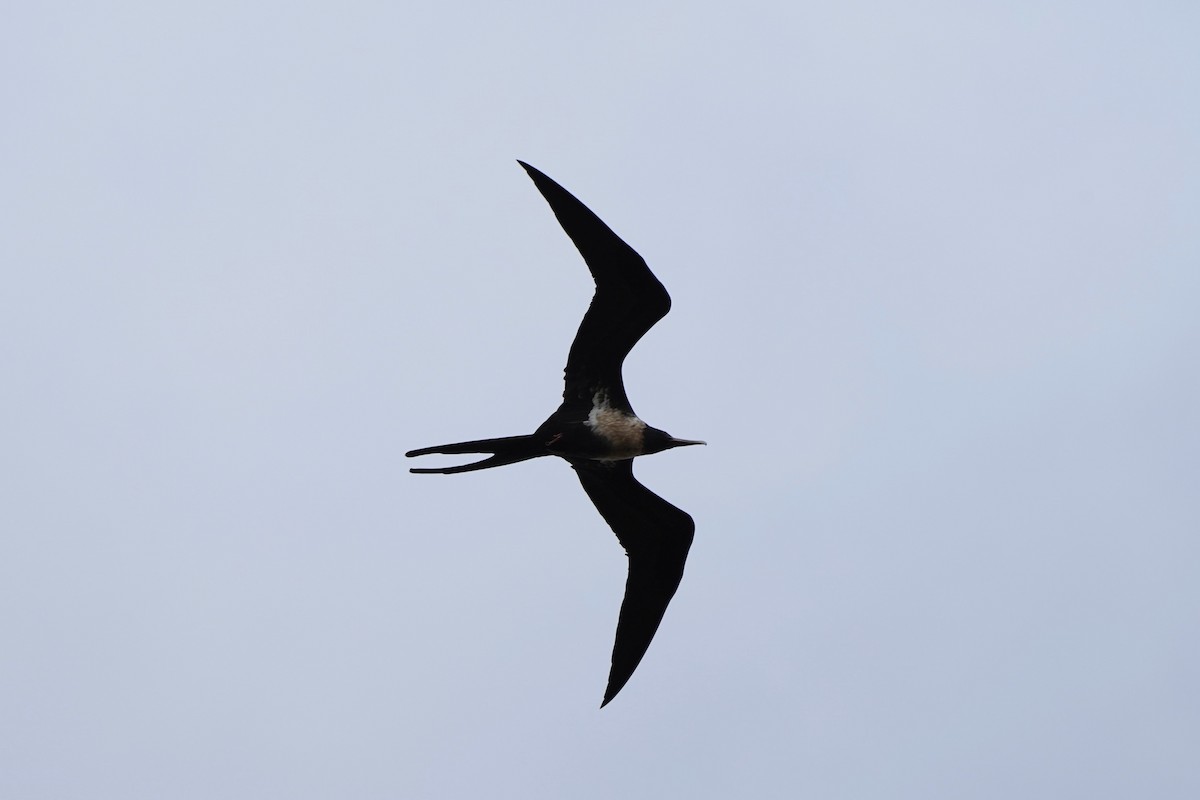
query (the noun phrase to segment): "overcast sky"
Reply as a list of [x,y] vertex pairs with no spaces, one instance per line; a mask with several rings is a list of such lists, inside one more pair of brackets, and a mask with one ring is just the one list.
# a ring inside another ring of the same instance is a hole
[[[16,4],[0,27],[0,371],[0,796],[17,799],[598,798],[1200,798],[1200,7],[1186,2],[497,3],[51,2]],[[409,475],[404,450],[450,441],[530,432],[557,404],[567,349],[592,293],[588,271],[515,158],[536,165],[582,199],[645,257],[672,294],[675,307],[630,356],[625,382],[640,416],[677,436],[710,442],[637,461],[639,479],[696,518],[697,533],[684,581],[645,660],[619,698],[599,711],[626,570],[623,552],[562,461],[546,459],[460,476]]]

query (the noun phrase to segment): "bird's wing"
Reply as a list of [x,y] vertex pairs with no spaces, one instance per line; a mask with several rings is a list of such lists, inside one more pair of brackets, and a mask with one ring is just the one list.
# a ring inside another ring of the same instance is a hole
[[601,462],[572,459],[572,464],[584,489],[602,516],[614,531],[628,555],[629,567],[625,594],[619,617],[609,678],[602,706],[612,700],[628,681],[643,657],[681,580],[695,527],[691,516],[654,494],[637,481],[632,472],[632,460]]
[[586,262],[596,284],[596,292],[571,346],[565,371],[564,405],[580,404],[590,410],[595,392],[603,391],[611,405],[633,413],[623,386],[621,367],[626,356],[639,339],[660,319],[668,313],[671,303],[668,293],[646,264],[645,260],[582,203],[558,184],[535,168],[523,162],[518,162],[528,173]]

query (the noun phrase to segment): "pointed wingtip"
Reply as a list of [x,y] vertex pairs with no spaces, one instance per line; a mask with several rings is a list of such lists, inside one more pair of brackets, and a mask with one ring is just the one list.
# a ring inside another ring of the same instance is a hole
[[614,683],[610,675],[610,679],[605,691],[604,697],[600,707],[602,709],[610,703],[621,691],[631,676],[627,676],[618,683]]
[[524,161],[517,159],[517,162],[535,182],[549,180],[549,178],[537,168]]

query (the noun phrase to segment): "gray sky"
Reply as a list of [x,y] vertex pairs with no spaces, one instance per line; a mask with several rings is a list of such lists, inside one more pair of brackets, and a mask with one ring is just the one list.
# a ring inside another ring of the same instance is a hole
[[[0,364],[7,388],[0,395],[0,796],[15,798],[923,798],[1200,797],[1200,410],[1200,11],[1191,3],[758,3],[455,4],[444,3],[48,3],[14,7],[0,30],[4,124],[0,126]],[[564,463],[547,459],[465,476],[409,476],[404,450],[447,441],[530,432],[556,405],[565,353],[592,291],[585,267],[515,158],[528,160],[578,195],[645,256],[674,297],[674,311],[633,351],[625,378],[638,412],[652,424],[711,444],[638,461],[639,478],[695,517],[698,531],[684,582],[643,665],[613,705],[598,712],[624,579],[625,556]]]

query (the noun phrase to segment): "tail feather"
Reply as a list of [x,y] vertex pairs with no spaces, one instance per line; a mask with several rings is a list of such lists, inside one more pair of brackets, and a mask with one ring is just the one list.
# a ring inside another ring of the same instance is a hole
[[421,474],[454,474],[496,467],[531,459],[548,454],[545,448],[538,443],[533,436],[527,435],[470,441],[436,446],[407,451],[406,458],[430,454],[458,454],[491,453],[491,457],[469,464],[443,468],[411,468],[411,472]]

